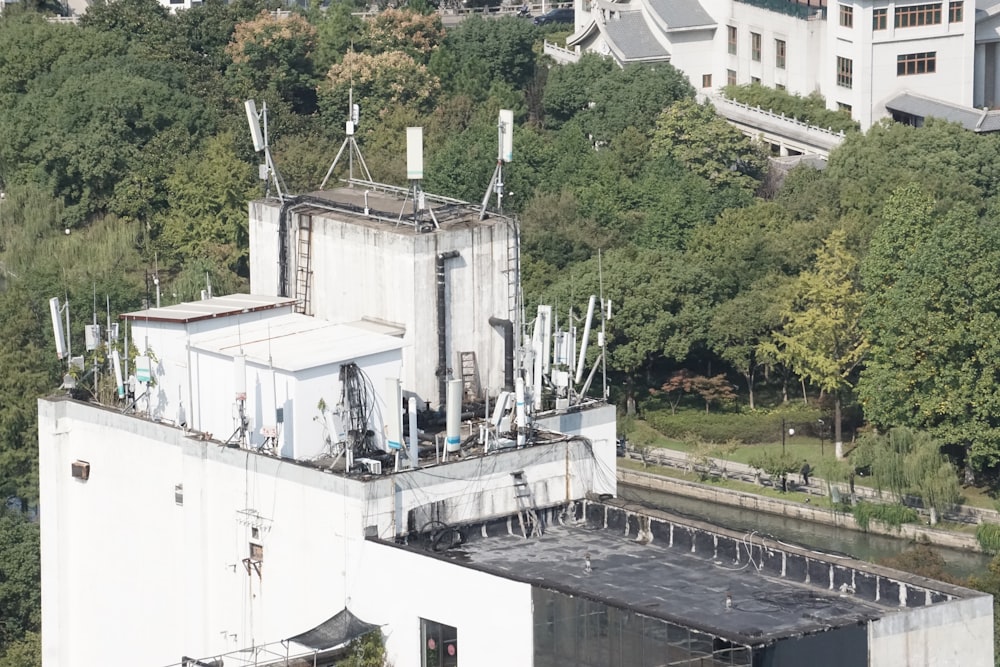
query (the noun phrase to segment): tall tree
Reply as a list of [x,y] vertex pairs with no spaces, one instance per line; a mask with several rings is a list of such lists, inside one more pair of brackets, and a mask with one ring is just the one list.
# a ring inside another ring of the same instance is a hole
[[669,155],[711,183],[716,190],[723,190],[730,187],[750,193],[755,190],[766,169],[767,158],[760,145],[754,142],[716,113],[710,103],[700,104],[693,100],[687,99],[676,102],[668,108],[657,118],[653,138],[653,150]]
[[779,362],[787,364],[800,376],[834,396],[834,436],[837,458],[843,458],[842,421],[842,402],[844,394],[853,384],[853,375],[867,352],[869,345],[860,324],[862,299],[857,272],[857,260],[847,249],[845,231],[839,229],[831,233],[817,253],[815,269],[801,274],[792,288],[791,307],[784,312],[785,323],[782,331],[774,334],[773,342],[767,349]]
[[[964,449],[966,472],[990,470],[1000,463],[1000,391],[996,382],[1000,321],[1000,278],[994,268],[1000,264],[1000,231],[992,221],[980,218],[971,207],[958,205],[923,232],[927,236],[906,253],[901,245],[895,252],[874,252],[865,273],[873,283],[866,304],[865,325],[872,344],[871,354],[857,387],[869,421],[882,426],[902,425],[929,430],[937,441]],[[883,237],[911,238],[897,229],[884,229],[873,240],[873,248],[890,247]],[[895,255],[901,259],[891,275],[880,258]]]

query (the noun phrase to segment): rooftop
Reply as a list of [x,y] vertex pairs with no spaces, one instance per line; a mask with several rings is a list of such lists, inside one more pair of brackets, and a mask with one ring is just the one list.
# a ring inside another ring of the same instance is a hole
[[197,301],[183,303],[171,306],[150,308],[121,315],[120,319],[186,323],[244,313],[254,312],[292,306],[296,302],[293,298],[246,294],[236,294]]
[[[411,234],[460,225],[491,225],[505,218],[489,211],[481,222],[479,206],[470,203],[425,192],[422,195],[425,209],[415,213],[412,193],[410,189],[354,179],[338,187],[313,192],[290,199],[298,213],[308,213],[310,205],[318,216],[334,211],[345,215],[351,222],[394,231],[400,234]],[[496,200],[491,194],[491,204]],[[483,183],[484,192],[488,183]]]
[[[466,543],[440,554],[466,566],[571,595],[583,597],[695,629],[747,646],[768,644],[781,638],[850,626],[916,607],[980,593],[835,555],[828,555],[656,511],[612,501],[605,503],[588,502],[565,522],[551,518],[542,537],[527,539],[502,529],[469,529]],[[592,571],[586,572],[585,559],[589,555]],[[726,595],[731,595],[732,607],[727,609]]]
[[377,325],[370,322],[355,324],[334,324],[314,317],[293,313],[264,320],[245,323],[238,327],[230,327],[193,336],[191,340],[192,348],[229,356],[244,354],[248,360],[293,372],[346,361],[401,348],[404,343],[397,337],[373,330]]

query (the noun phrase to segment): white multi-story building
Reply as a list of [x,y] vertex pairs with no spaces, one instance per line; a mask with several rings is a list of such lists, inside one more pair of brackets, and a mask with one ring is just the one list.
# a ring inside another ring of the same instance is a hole
[[578,51],[594,51],[614,57],[621,64],[636,62],[670,62],[687,75],[695,89],[708,96],[725,85],[757,83],[802,95],[821,93],[830,109],[848,111],[864,130],[884,116],[918,124],[926,115],[953,119],[976,131],[991,131],[996,121],[982,110],[1000,105],[1000,72],[997,45],[1000,40],[1000,5],[993,0],[982,0],[976,4],[962,0],[917,1],[865,0],[812,4],[783,0],[633,0],[624,2],[577,0],[576,32],[567,42]]

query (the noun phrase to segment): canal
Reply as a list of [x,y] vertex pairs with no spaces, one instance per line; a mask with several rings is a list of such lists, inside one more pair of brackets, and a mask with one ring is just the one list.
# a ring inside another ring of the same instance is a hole
[[[753,532],[827,553],[846,554],[858,559],[873,562],[882,558],[896,555],[910,547],[912,543],[908,540],[872,534],[724,505],[630,485],[618,484],[618,495],[624,500],[637,502],[741,531]],[[954,576],[963,578],[986,569],[991,558],[983,554],[934,546],[933,550],[945,560],[947,571]]]

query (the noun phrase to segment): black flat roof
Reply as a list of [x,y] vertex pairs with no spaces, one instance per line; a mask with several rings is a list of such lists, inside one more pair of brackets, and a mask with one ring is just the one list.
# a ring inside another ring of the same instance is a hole
[[[739,644],[758,647],[788,637],[854,625],[923,606],[980,595],[974,591],[832,554],[824,554],[661,512],[589,502],[561,522],[556,509],[548,511],[544,535],[526,539],[519,534],[518,519],[465,529],[466,543],[433,556],[453,560],[457,564],[574,596],[580,596],[705,632]],[[585,566],[589,554],[590,572]]]

